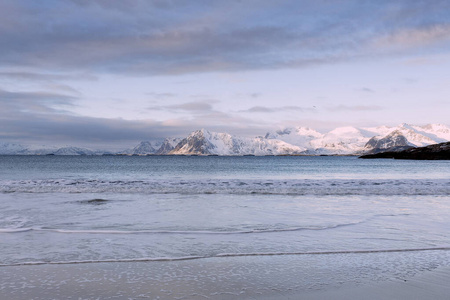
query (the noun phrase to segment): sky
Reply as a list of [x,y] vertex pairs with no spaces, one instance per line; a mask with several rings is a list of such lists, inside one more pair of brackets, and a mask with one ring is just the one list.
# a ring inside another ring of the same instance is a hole
[[286,127],[305,126],[324,132],[340,126],[366,127],[384,125],[394,126],[403,123],[422,125],[433,123],[450,124],[450,1],[380,0],[375,1],[355,0],[295,0],[187,1],[139,0],[0,0],[0,141],[22,144],[67,145],[116,149],[133,146],[140,141],[184,136],[200,128],[244,136],[255,136]]

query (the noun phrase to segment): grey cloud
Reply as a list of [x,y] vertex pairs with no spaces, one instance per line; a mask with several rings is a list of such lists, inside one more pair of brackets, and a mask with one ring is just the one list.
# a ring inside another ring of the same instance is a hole
[[86,80],[93,81],[98,80],[98,77],[91,74],[85,73],[72,74],[68,73],[62,74],[40,73],[34,72],[29,72],[7,71],[0,71],[0,78],[13,79],[25,80],[36,81],[49,81],[72,80]]
[[298,111],[300,112],[311,111],[314,109],[312,108],[305,108],[297,106],[291,106],[275,107],[255,106],[246,110],[242,110],[239,112],[259,113],[270,113],[286,111]]
[[52,91],[59,92],[68,93],[74,95],[78,97],[82,95],[81,92],[74,88],[70,86],[65,84],[62,84],[50,82],[45,84],[44,83],[44,88]]
[[213,108],[212,104],[214,103],[218,103],[219,101],[210,99],[212,100],[197,101],[187,102],[179,104],[173,105],[165,105],[155,106],[148,108],[151,110],[165,110],[173,112],[184,112],[199,113],[212,112]]
[[243,98],[251,98],[255,99],[260,97],[264,94],[258,92],[255,92],[251,93],[238,93],[234,95],[234,97]]
[[163,122],[164,125],[186,129],[186,128],[190,128],[193,130],[201,128],[206,128],[213,131],[222,132],[235,133],[241,135],[250,135],[250,136],[259,134],[268,130],[266,121],[257,121],[237,115],[218,111],[210,111],[193,117],[170,120]]
[[111,119],[87,117],[72,115],[62,108],[66,106],[73,106],[77,98],[61,94],[42,92],[15,92],[0,90],[0,133],[0,141],[8,140],[45,143],[51,144],[72,143],[79,145],[92,145],[104,143],[120,143],[124,141],[132,142],[152,138],[162,138],[186,131],[186,128],[166,126],[162,122],[150,121],[133,121],[118,119]]
[[363,88],[362,88],[359,90],[365,92],[369,93],[373,93],[376,92],[372,89],[365,87]]
[[450,24],[440,24],[438,25],[434,25],[428,26],[421,28],[411,28],[401,29],[386,35],[381,36],[377,38],[372,42],[374,46],[386,49],[395,48],[405,48],[420,47],[435,43],[444,42],[450,42]]
[[3,117],[7,118],[10,114],[21,111],[26,111],[32,113],[47,113],[54,112],[52,113],[65,112],[61,107],[70,106],[75,106],[74,101],[78,98],[62,94],[43,92],[38,91],[36,92],[12,92],[0,89],[0,103],[2,106],[2,110],[0,113]]
[[253,135],[265,131],[260,129],[264,124],[240,117],[216,111],[206,112],[200,116],[192,118],[181,118],[163,121],[143,120],[132,120],[97,118],[52,113],[50,112],[39,114],[18,110],[10,110],[7,119],[0,113],[0,141],[36,143],[50,145],[60,145],[69,143],[73,145],[97,148],[101,146],[111,149],[119,150],[133,146],[139,141],[157,139],[162,139],[168,137],[184,137],[192,131],[201,128],[207,128],[214,131],[238,133],[242,135],[248,134]]
[[78,97],[82,95],[80,91],[63,82],[70,81],[84,81],[88,80],[91,81],[95,81],[99,79],[95,76],[90,74],[57,74],[47,73],[29,72],[7,71],[0,71],[0,79],[6,82],[19,82],[26,85],[33,84],[39,86],[41,89],[51,91],[57,93],[68,93],[72,95]]
[[189,103],[184,103],[182,104],[169,106],[169,108],[178,110],[182,110],[195,112],[202,111],[212,111],[213,107],[210,103],[211,102],[187,102]]
[[[381,54],[391,51],[389,45],[408,45],[408,50],[430,46],[448,38],[450,4],[445,1],[376,1],[286,1],[281,3],[265,0],[247,2],[213,1],[103,1],[61,1],[51,0],[43,2],[4,0],[0,5],[0,64],[6,67],[14,66],[43,68],[49,70],[92,72],[113,72],[151,75],[280,68],[295,68]],[[445,46],[439,51],[449,51]]]
[[147,121],[132,121],[117,119],[108,119],[72,116],[58,116],[45,114],[47,115],[29,115],[6,119],[2,118],[0,121],[0,140],[5,140],[9,139],[13,136],[15,141],[27,141],[52,144],[70,143],[80,145],[114,144],[121,145],[126,142],[133,143],[136,141],[179,135],[184,130],[181,128],[172,128],[157,122]]

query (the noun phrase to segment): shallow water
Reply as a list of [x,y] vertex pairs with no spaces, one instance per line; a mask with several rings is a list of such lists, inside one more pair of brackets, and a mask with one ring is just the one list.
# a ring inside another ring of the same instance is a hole
[[[170,156],[122,157],[0,156],[0,264],[4,265],[138,261],[161,261],[219,258],[223,261],[254,257],[281,257],[305,255],[346,257],[371,253],[382,253],[384,257],[403,257],[397,253],[417,253],[412,258],[429,251],[435,254],[420,262],[421,269],[448,264],[448,252],[450,248],[450,163],[445,161],[360,160],[354,157],[174,157]],[[419,264],[398,262],[405,273],[418,271]],[[365,264],[376,266],[380,261],[368,260]],[[330,270],[337,266],[328,265]]]

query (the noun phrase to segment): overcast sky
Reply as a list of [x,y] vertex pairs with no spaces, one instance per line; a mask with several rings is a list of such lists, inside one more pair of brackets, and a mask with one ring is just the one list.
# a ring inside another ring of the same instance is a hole
[[129,0],[0,0],[0,142],[14,142],[22,144],[72,145],[121,148],[134,145],[139,141],[174,136],[186,136],[190,131],[202,128],[246,136],[264,135],[268,131],[290,126],[305,126],[324,131],[340,126],[363,126],[440,123],[449,125],[450,99],[450,1],[316,0],[312,1],[252,0],[197,1]]

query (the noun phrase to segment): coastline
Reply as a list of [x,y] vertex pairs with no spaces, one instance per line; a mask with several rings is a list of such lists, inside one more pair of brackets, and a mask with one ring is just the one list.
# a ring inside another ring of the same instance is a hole
[[[423,268],[412,272],[396,273],[390,269],[398,258],[375,255],[359,254],[357,255],[334,256],[252,257],[227,259],[217,258],[189,261],[151,262],[113,262],[80,264],[5,266],[0,267],[0,298],[13,300],[19,299],[172,299],[253,300],[257,299],[266,300],[309,299],[313,300],[330,299],[432,299],[441,300],[448,299],[450,288],[447,284],[450,278],[450,265],[425,264]],[[360,262],[365,260],[380,261],[381,277],[375,281],[370,276],[370,272],[377,272],[377,269],[369,269]],[[422,257],[416,255],[407,257],[408,263],[420,263],[422,259],[428,261],[426,252]],[[338,262],[334,267],[328,265]],[[448,255],[446,250],[442,255]],[[353,272],[352,277],[347,276]]]

